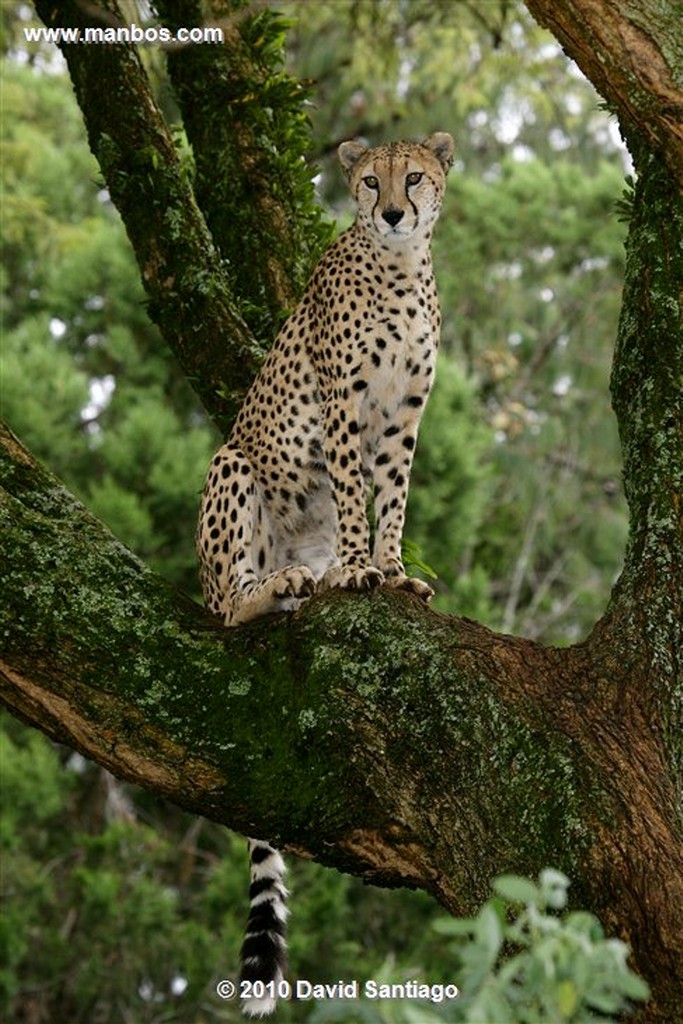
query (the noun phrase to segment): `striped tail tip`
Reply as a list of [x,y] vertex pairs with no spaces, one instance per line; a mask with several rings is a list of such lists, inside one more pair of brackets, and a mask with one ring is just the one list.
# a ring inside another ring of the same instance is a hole
[[286,870],[281,854],[268,844],[260,841],[248,840],[251,865],[250,910],[241,956],[240,988],[256,990],[241,1002],[241,1010],[247,1017],[262,1018],[272,1014],[276,1007],[278,986],[283,979],[286,962],[286,946],[287,890],[283,881]]

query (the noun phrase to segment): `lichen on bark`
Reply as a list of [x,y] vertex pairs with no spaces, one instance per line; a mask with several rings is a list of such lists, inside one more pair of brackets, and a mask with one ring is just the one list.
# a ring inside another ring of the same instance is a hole
[[624,655],[638,651],[652,691],[653,709],[661,720],[676,775],[683,769],[683,682],[680,659],[683,636],[683,298],[683,194],[662,160],[641,148],[627,244],[626,276],[611,383],[613,405],[618,419],[624,462],[624,484],[630,511],[630,534],[624,569],[615,594],[621,620],[619,634]]
[[311,269],[330,237],[330,231],[315,200],[312,179],[314,171],[306,159],[310,141],[304,104],[309,91],[284,71],[283,20],[280,14],[267,9],[255,12],[239,1],[215,0],[202,5],[181,0],[160,0],[156,8],[169,28],[201,24],[204,14],[221,23],[225,38],[223,46],[186,46],[171,50],[167,56],[170,77],[182,112],[184,127],[193,150],[196,171],[195,192],[217,247],[226,259],[231,287],[247,323],[258,337],[274,337],[283,315],[300,299]]

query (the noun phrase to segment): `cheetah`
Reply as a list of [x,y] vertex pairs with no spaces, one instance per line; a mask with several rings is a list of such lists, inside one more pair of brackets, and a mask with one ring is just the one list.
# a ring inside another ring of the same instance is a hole
[[[421,143],[393,143],[370,149],[358,142],[342,142],[338,155],[357,205],[357,220],[328,250],[316,268],[301,301],[280,332],[239,413],[231,435],[211,463],[201,505],[197,541],[202,587],[208,607],[230,627],[279,610],[292,610],[312,593],[334,587],[364,591],[385,583],[430,598],[431,587],[405,575],[400,548],[410,472],[419,422],[433,381],[440,317],[429,246],[453,152],[453,140],[447,133],[436,133]],[[374,488],[375,532],[372,558],[365,490]]]
[[[407,576],[401,558],[401,542],[410,473],[420,419],[433,382],[441,316],[431,263],[430,240],[439,212],[455,143],[448,133],[435,133],[420,143],[400,142],[369,148],[357,141],[342,142],[337,153],[357,208],[355,223],[330,246],[316,267],[300,303],[283,326],[241,408],[228,441],[212,459],[202,500],[196,540],[205,604],[233,628],[273,611],[293,610],[313,594],[336,588],[362,592],[385,584],[430,599],[433,591],[425,582]],[[249,840],[252,871],[251,910],[242,957],[242,980],[268,982],[271,994],[283,976],[285,915],[284,863],[279,853],[265,842]],[[276,1004],[269,993],[242,1003],[247,1016],[266,1016]],[[371,489],[374,502],[374,540],[371,548],[366,498]]]

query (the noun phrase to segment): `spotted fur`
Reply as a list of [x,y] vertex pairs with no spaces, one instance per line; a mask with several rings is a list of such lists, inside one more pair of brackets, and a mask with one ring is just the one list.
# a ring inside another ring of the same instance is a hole
[[[370,149],[355,141],[340,145],[339,158],[358,208],[355,222],[328,250],[314,271],[301,302],[284,325],[245,400],[229,439],[211,462],[201,507],[196,541],[206,605],[231,627],[275,611],[293,609],[315,592],[335,587],[363,591],[385,583],[429,599],[433,593],[426,583],[406,576],[400,554],[409,479],[419,422],[433,382],[440,318],[429,243],[439,213],[454,144],[450,134],[436,133],[421,143],[393,143]],[[284,949],[284,891],[281,858],[268,844],[251,842],[252,870],[258,884],[251,900],[254,919],[243,950],[243,976],[267,981],[281,978]],[[369,488],[374,499],[375,527],[372,552],[365,504]],[[255,1017],[271,1012],[273,1006],[251,1005],[244,1010]],[[269,874],[259,874],[261,864],[269,864]]]

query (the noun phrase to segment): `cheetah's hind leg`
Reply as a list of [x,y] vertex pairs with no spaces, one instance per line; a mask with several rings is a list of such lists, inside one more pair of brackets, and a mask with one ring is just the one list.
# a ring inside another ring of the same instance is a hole
[[227,626],[236,626],[273,612],[291,610],[297,607],[300,601],[312,596],[316,587],[315,577],[307,566],[286,566],[270,573],[262,579],[246,582],[238,593],[231,592],[230,609],[224,621]]
[[[225,444],[213,461],[202,504],[198,542],[205,598],[212,609],[222,615],[226,626],[236,626],[272,612],[292,609],[315,592],[315,576],[306,565],[284,565],[259,577],[256,566],[255,549],[256,533],[268,535],[264,525],[267,515],[248,460],[239,448]],[[277,564],[276,552],[268,551],[270,564]]]

